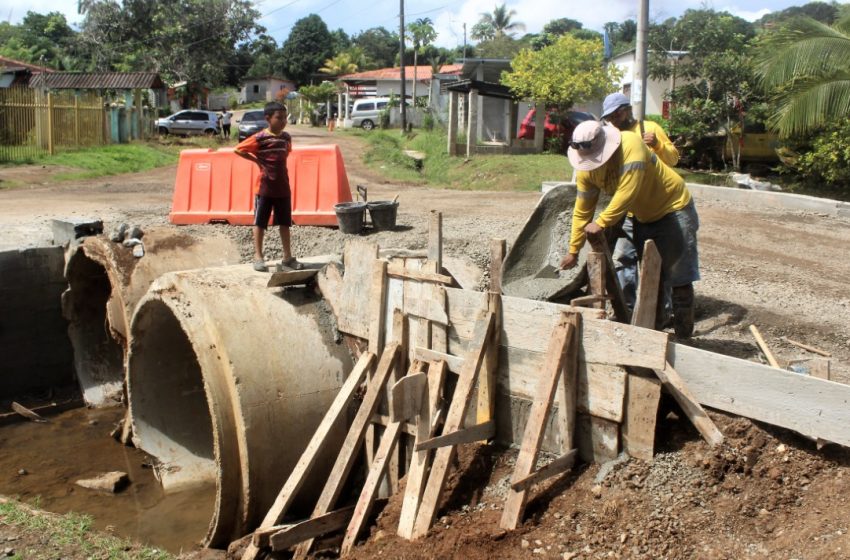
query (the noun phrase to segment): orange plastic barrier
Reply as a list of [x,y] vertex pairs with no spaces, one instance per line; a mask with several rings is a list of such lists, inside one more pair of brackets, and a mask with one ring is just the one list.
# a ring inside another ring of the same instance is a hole
[[[216,150],[193,149],[181,151],[173,196],[172,209],[168,219],[174,224],[197,224],[213,222],[225,222],[238,225],[249,225],[253,223],[254,203],[253,189],[259,173],[257,165],[236,155],[231,148]],[[352,201],[350,188],[341,153],[337,145],[296,146],[287,161],[292,197],[292,217],[295,225],[338,226],[334,204]]]

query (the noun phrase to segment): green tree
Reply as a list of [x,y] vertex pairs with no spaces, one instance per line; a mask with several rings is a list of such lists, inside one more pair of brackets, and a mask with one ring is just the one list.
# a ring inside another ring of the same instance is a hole
[[335,77],[354,73],[358,71],[358,65],[351,60],[351,55],[346,52],[342,52],[326,60],[323,67],[319,69],[319,72],[331,76]]
[[802,17],[808,17],[829,25],[833,24],[839,17],[839,6],[834,3],[829,3],[817,1],[810,2],[802,6],[794,6],[775,12],[770,13],[757,20],[756,24],[761,26],[776,25],[795,18]]
[[516,32],[525,30],[525,25],[520,22],[514,21],[513,17],[517,14],[515,10],[508,10],[505,4],[495,6],[493,13],[482,13],[480,19],[473,27],[471,31],[471,37],[476,40],[491,40],[499,37],[506,36],[513,37]]
[[415,105],[416,99],[418,55],[421,48],[431,44],[437,37],[437,33],[430,18],[420,18],[407,25],[407,34],[413,44],[414,60],[413,64],[414,68],[412,95]]
[[44,14],[28,11],[19,25],[13,25],[7,22],[0,23],[0,54],[18,60],[61,70],[73,69],[76,63],[73,55],[77,33],[68,24],[64,14],[57,12]]
[[574,30],[582,29],[584,25],[580,22],[569,18],[560,18],[558,19],[552,20],[545,24],[542,30],[544,34],[549,34],[559,36],[570,32]]
[[254,34],[265,30],[254,23],[260,16],[249,0],[172,0],[168,2],[153,0],[85,0],[78,5],[84,19],[81,25],[80,42],[81,55],[87,60],[90,70],[156,71],[162,74],[166,81],[186,80],[198,84],[212,86],[224,83],[227,77],[226,64],[234,55],[238,45],[246,41]]
[[476,55],[482,58],[503,59],[512,59],[525,48],[531,48],[530,40],[523,42],[506,35],[497,37],[482,41],[476,45]]
[[615,80],[619,78],[619,70],[612,65],[604,64],[602,42],[581,40],[568,34],[560,37],[555,44],[537,51],[523,49],[511,62],[512,70],[502,74],[501,82],[511,88],[514,94],[521,98],[532,99],[539,103],[566,111],[575,104],[601,98],[614,88]]
[[[680,18],[668,20],[650,29],[650,44],[652,48],[649,61],[649,75],[654,78],[668,80],[675,84],[670,94],[674,106],[670,120],[672,131],[679,134],[681,142],[691,151],[697,151],[704,135],[723,131],[732,157],[732,166],[737,169],[740,165],[740,144],[734,141],[734,133],[742,129],[746,112],[763,101],[755,80],[751,41],[756,36],[752,24],[727,12],[702,9],[686,11]],[[671,57],[667,51],[687,51],[687,57]]]
[[312,75],[316,74],[326,60],[333,56],[333,39],[324,21],[317,14],[312,14],[296,21],[287,39],[282,46],[281,55],[284,62],[284,69],[287,76],[300,84],[308,83]]
[[763,86],[770,93],[777,107],[775,115],[769,122],[784,137],[813,131],[830,121],[846,118],[850,112],[850,17],[841,20],[832,27],[810,18],[800,18],[790,21],[786,26],[766,35],[758,51],[757,72]]
[[392,33],[383,27],[379,27],[366,30],[355,36],[352,39],[353,44],[361,49],[365,55],[367,64],[361,69],[372,69],[389,67],[393,66],[397,58],[400,40],[398,34]]

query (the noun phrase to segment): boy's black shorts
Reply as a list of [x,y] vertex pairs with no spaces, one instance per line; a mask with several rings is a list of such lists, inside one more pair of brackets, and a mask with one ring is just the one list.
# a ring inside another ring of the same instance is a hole
[[292,226],[291,211],[291,197],[277,198],[266,197],[259,195],[255,195],[255,202],[254,225],[263,229],[268,227],[272,210],[274,210],[274,216],[273,225],[290,227]]

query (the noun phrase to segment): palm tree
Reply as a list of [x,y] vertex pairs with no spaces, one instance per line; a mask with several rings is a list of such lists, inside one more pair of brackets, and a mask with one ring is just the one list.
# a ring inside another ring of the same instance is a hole
[[835,119],[850,116],[850,16],[830,26],[810,18],[801,18],[789,21],[784,27],[769,33],[760,49],[756,71],[766,91],[773,92],[778,109],[769,122],[783,137],[811,131]]
[[355,73],[358,69],[357,63],[353,62],[351,58],[351,54],[346,52],[342,52],[327,60],[326,60],[323,67],[319,69],[319,72],[332,76],[338,76]]
[[493,13],[482,13],[480,19],[473,27],[471,33],[472,38],[478,40],[488,40],[506,36],[513,37],[514,33],[518,31],[524,31],[526,27],[523,23],[512,21],[512,18],[518,13],[514,10],[508,11],[505,3],[499,6],[495,6]]
[[432,20],[428,17],[419,19],[407,25],[407,33],[413,44],[414,54],[414,65],[413,88],[412,94],[414,107],[416,106],[417,64],[418,66],[418,52],[421,47],[428,45],[436,39],[437,33],[434,28]]

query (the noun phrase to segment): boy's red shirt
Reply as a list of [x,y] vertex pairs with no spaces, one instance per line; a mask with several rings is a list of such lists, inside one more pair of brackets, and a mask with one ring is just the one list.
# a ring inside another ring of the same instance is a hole
[[290,197],[290,187],[286,161],[292,147],[292,138],[285,130],[276,136],[267,128],[247,138],[236,146],[235,153],[252,154],[257,158],[261,173],[254,187],[254,193],[265,197],[276,198]]

